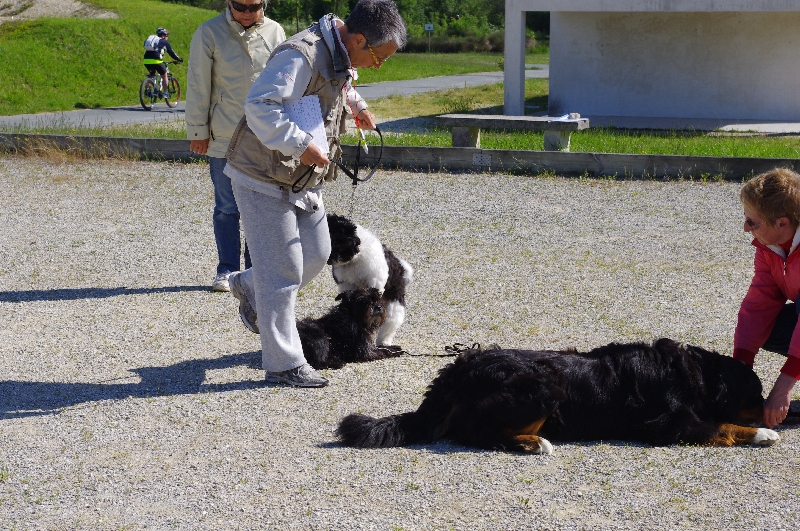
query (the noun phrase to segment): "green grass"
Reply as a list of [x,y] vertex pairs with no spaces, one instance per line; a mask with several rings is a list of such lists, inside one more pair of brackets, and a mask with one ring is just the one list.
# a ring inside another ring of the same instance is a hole
[[[170,42],[180,57],[187,58],[191,38],[198,25],[214,16],[215,12],[181,5],[149,0],[90,0],[92,4],[119,14],[118,19],[40,19],[32,21],[8,22],[0,25],[0,59],[5,71],[0,84],[0,115],[43,112],[138,104],[138,88],[147,70],[142,65],[143,40],[158,27],[166,25],[170,31]],[[186,91],[186,64],[171,67]]]
[[[378,70],[372,69],[360,69],[358,83],[370,83],[416,79],[427,77],[494,71],[500,71],[503,57],[503,53],[491,53],[471,52],[454,54],[426,53],[405,53],[401,51],[395,54]],[[549,48],[543,45],[535,48],[526,55],[525,62],[529,64],[549,64]]]
[[[570,151],[575,152],[678,155],[689,156],[744,157],[775,158],[800,158],[800,138],[790,137],[743,136],[719,136],[715,134],[681,131],[673,131],[661,133],[628,131],[611,129],[593,129],[572,133]],[[543,150],[543,133],[528,133],[513,131],[481,130],[481,149],[523,150]],[[435,129],[429,132],[398,135],[384,134],[385,145],[408,146],[451,147],[450,131]],[[347,144],[356,144],[356,137],[346,134],[341,141]],[[369,142],[374,145],[375,140]]]
[[[191,37],[201,23],[215,16],[217,12],[156,0],[87,0],[91,4],[119,15],[116,19],[43,18],[38,20],[8,22],[0,25],[0,60],[6,73],[0,80],[0,115],[7,115],[117,106],[138,105],[138,88],[146,72],[142,64],[142,41],[159,26],[169,27],[171,45],[181,57],[188,58]],[[362,69],[359,82],[364,83],[499,70],[502,53],[412,54],[398,53],[380,70]],[[530,56],[530,62],[547,63],[547,46],[540,46]],[[170,67],[183,86],[185,98],[187,64]]]
[[359,78],[356,84],[415,79],[427,77],[494,71],[500,71],[499,64],[503,54],[471,52],[455,54],[400,53],[394,54],[378,71],[373,68],[358,70]]
[[[403,96],[395,95],[369,102],[370,110],[377,116],[382,117],[433,116],[445,113],[479,111],[490,114],[502,114],[503,83],[428,93],[411,96]],[[547,110],[547,97],[549,88],[547,79],[527,79],[525,85],[525,106],[529,113]]]
[[[794,137],[736,136],[687,131],[667,132],[639,132],[594,128],[587,131],[573,133],[570,149],[574,152],[588,152],[739,157],[800,158],[800,139]],[[449,112],[474,112],[502,114],[503,84],[496,84],[410,96],[393,96],[370,102],[370,108],[377,116],[386,118],[429,117]],[[471,67],[476,71],[485,71],[500,54],[401,54],[393,56],[386,68],[362,72],[362,83],[369,74],[387,74],[395,70],[398,76],[425,73],[444,74],[439,68],[460,68],[458,74]],[[184,123],[180,121],[131,126],[87,127],[57,124],[43,128],[31,126],[15,127],[11,132],[185,139]],[[100,20],[94,21],[72,20],[73,23],[107,24],[104,31],[125,30],[135,42],[129,52],[119,52],[127,57],[125,67],[132,71],[126,75],[121,66],[115,69],[108,65],[108,79],[117,79],[118,86],[125,86],[126,104],[138,104],[138,85],[143,75],[140,64],[140,39],[136,33],[118,20]],[[543,149],[543,134],[484,130],[481,134],[481,146],[486,149],[539,150]],[[386,145],[427,146],[447,147],[451,145],[450,131],[435,129],[427,133],[384,134]],[[525,105],[528,114],[547,110],[548,79],[530,79],[526,81]],[[171,39],[179,54],[186,50],[193,31],[187,31],[178,25],[170,25]],[[160,8],[182,10],[198,19],[215,15],[211,12],[154,2],[153,7]],[[4,26],[0,26],[0,58],[8,54],[4,39],[29,25],[17,24],[11,32]],[[130,16],[131,12],[126,10],[142,4],[131,0],[101,0],[116,5],[120,14]],[[525,58],[527,63],[546,63],[546,56],[529,55]],[[61,104],[73,109],[81,99],[66,97]],[[50,82],[52,93],[66,92],[55,82]],[[83,90],[90,95],[100,84],[88,84]],[[149,32],[145,29],[158,22],[154,20],[141,27],[143,35]],[[44,25],[49,29],[62,22],[54,19]],[[54,106],[57,97],[48,95],[42,97]],[[347,135],[342,139],[346,143],[355,143],[356,139]],[[126,86],[121,77],[133,78],[132,85]],[[123,104],[117,101],[99,104],[103,106]],[[87,82],[92,77],[88,72],[80,81]],[[50,56],[64,58],[54,50]],[[186,44],[179,44],[185,32]],[[98,91],[98,102],[102,100],[102,91]],[[23,74],[14,79],[28,79]],[[35,25],[34,31],[44,31]],[[67,39],[61,39],[63,48]],[[4,104],[0,97],[0,110]],[[56,107],[46,110],[60,110]]]

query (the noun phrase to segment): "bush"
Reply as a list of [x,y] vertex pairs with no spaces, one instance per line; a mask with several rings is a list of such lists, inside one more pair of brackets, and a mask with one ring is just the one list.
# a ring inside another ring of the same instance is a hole
[[[430,40],[430,53],[453,53],[477,51],[482,52],[504,52],[504,31],[496,31],[484,37],[432,36]],[[407,44],[403,50],[407,52],[420,53],[428,52],[428,35],[424,36],[409,36]],[[533,49],[536,45],[536,39],[529,37],[526,41],[526,49]]]

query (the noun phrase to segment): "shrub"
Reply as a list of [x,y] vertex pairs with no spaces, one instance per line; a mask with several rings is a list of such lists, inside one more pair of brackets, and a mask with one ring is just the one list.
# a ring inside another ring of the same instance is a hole
[[[430,53],[454,53],[475,51],[486,52],[504,52],[504,31],[495,31],[484,37],[475,37],[441,36],[433,35],[430,39]],[[417,53],[423,53],[428,52],[429,41],[427,35],[423,36],[409,36],[407,44],[403,51]],[[535,38],[529,37],[526,41],[526,49],[533,49],[537,44]]]

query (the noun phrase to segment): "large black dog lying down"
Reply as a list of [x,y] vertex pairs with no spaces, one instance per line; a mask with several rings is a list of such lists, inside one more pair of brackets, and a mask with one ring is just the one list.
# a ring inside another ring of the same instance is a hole
[[652,344],[610,344],[585,353],[573,351],[531,351],[494,348],[468,350],[443,369],[433,381],[417,411],[376,419],[362,414],[352,414],[343,419],[336,433],[344,445],[356,447],[392,447],[448,439],[467,446],[548,454],[553,453],[550,441],[607,440],[641,441],[653,445],[682,443],[722,446],[741,444],[771,445],[780,439],[777,433],[765,428],[750,427],[761,423],[763,400],[760,379],[748,366],[730,357],[667,339],[661,339]]
[[345,291],[335,298],[340,303],[319,319],[305,319],[298,322],[297,326],[305,358],[315,368],[339,368],[349,362],[364,362],[399,356],[404,352],[398,347],[379,347],[375,345],[375,336],[386,319],[386,311],[381,294],[376,288]]

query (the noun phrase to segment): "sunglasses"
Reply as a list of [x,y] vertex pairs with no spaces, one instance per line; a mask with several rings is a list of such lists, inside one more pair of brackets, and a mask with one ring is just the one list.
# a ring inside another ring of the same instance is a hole
[[233,0],[229,0],[232,8],[241,13],[248,11],[251,13],[256,13],[264,8],[264,3],[252,4],[248,5],[237,2]]

